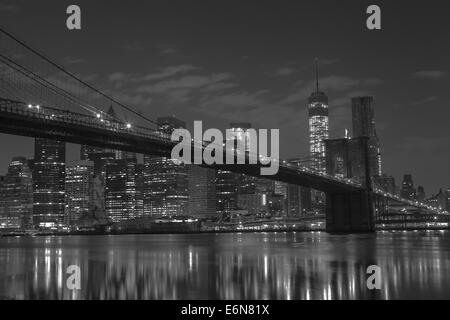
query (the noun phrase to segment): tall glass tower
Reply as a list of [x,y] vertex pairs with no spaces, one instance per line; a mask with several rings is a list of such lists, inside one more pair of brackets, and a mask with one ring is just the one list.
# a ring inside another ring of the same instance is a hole
[[33,198],[32,173],[28,165],[27,159],[23,157],[14,157],[8,168],[8,171],[0,188],[0,229],[25,229],[31,227],[32,220]]
[[374,97],[367,96],[365,97],[358,97],[352,98],[352,113],[353,135],[355,137],[369,137],[369,169],[372,176],[382,176],[382,168],[380,144],[375,127]]
[[308,112],[309,110],[309,126],[310,148],[311,165],[312,169],[325,173],[326,172],[325,159],[325,140],[329,138],[329,123],[328,98],[325,93],[320,91],[319,88],[318,59],[316,59],[316,91],[312,93],[309,99]]
[[[185,164],[180,165],[176,164],[172,159],[164,157],[157,157],[149,155],[144,155],[144,167],[143,196],[144,216],[181,216],[187,214],[188,206],[188,168]],[[186,123],[174,117],[164,117],[157,120],[159,132],[171,135],[175,129],[186,128]]]
[[57,229],[64,226],[65,200],[65,143],[60,141],[37,138],[35,140],[35,159],[32,181],[33,179],[33,221],[35,228],[42,229]]

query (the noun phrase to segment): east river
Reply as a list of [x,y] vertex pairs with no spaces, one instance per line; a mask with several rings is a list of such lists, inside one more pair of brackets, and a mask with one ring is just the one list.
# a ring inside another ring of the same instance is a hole
[[[450,233],[446,231],[415,232],[386,232],[369,235],[331,235],[324,233],[267,233],[155,235],[83,236],[41,237],[0,237],[0,299],[230,299],[446,299],[450,299]],[[378,265],[381,271],[381,290],[368,290],[367,285],[367,267],[371,265]],[[79,266],[81,290],[70,290],[66,283],[70,275],[67,271],[68,266]]]

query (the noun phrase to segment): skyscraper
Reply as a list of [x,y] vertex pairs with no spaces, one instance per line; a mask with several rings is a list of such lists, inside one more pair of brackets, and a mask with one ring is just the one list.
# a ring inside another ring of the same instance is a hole
[[45,229],[56,229],[64,226],[65,196],[65,143],[60,141],[37,138],[35,140],[35,160],[33,174],[33,196],[34,200],[33,207],[33,223],[36,228]]
[[139,212],[138,210],[136,198],[136,176],[135,172],[136,168],[136,159],[130,158],[126,159],[117,159],[111,160],[106,164],[105,199],[105,206],[106,216],[114,222],[118,222],[131,219],[138,217]]
[[326,169],[325,166],[325,145],[324,141],[329,138],[329,121],[328,98],[325,94],[319,90],[318,61],[316,58],[316,91],[312,93],[309,99],[308,111],[309,115],[309,129],[310,147],[311,167],[315,170],[324,173]]
[[450,211],[450,187],[448,188],[447,188],[445,193],[446,195],[446,209],[449,213]]
[[188,203],[189,215],[201,218],[208,218],[216,216],[216,188],[215,183],[216,171],[212,169],[204,168],[194,165],[188,165],[188,189],[189,199]]
[[[216,193],[217,211],[223,218],[227,218],[234,211],[238,210],[238,194],[254,194],[256,189],[256,178],[253,177],[222,170],[218,170],[216,177]],[[250,136],[247,130],[253,126],[249,123],[231,123],[229,127],[236,136],[234,146],[237,147],[238,143],[244,145],[246,153],[250,151]]]
[[[313,192],[308,188],[296,185],[287,184],[287,216],[302,216],[312,209],[312,200],[311,195],[315,194],[319,197],[325,197],[322,193],[314,190]],[[301,159],[290,159],[289,163],[300,167],[305,166],[305,164],[309,163],[309,160]],[[316,204],[317,207],[317,201]]]
[[353,134],[353,138],[365,137],[369,137],[369,164],[371,176],[382,176],[381,156],[380,145],[375,126],[375,120],[374,101],[373,97],[356,97],[352,99],[352,116]]
[[[94,165],[93,181],[91,191],[93,217],[97,219],[102,219],[109,218],[115,221],[120,221],[142,215],[142,200],[140,204],[136,188],[136,178],[135,174],[137,163],[135,153],[118,150],[83,145],[80,151],[80,159],[92,161]],[[104,124],[115,125],[111,122],[119,119],[112,104],[105,115]],[[123,213],[118,212],[123,209]],[[121,203],[120,199],[124,200]]]
[[245,152],[250,152],[251,146],[251,138],[248,129],[251,129],[252,127],[251,123],[230,123],[230,128],[235,135],[236,135],[236,139],[235,148],[237,148],[237,144],[239,143],[245,145]]
[[414,200],[416,197],[416,191],[414,187],[413,178],[412,180],[412,175],[408,174],[405,174],[403,179],[401,191],[401,197],[405,199]]
[[73,161],[75,162],[68,163],[66,167],[65,187],[66,195],[66,220],[69,225],[74,224],[82,218],[91,218],[90,215],[92,212],[93,203],[92,198],[93,176],[94,172],[94,166],[92,162],[86,161]]
[[32,173],[28,165],[27,159],[23,157],[15,157],[9,165],[7,174],[6,174],[0,187],[0,229],[24,229],[32,227],[33,192],[32,185]]
[[[148,155],[144,155],[144,184],[143,188],[144,216],[153,215],[160,215],[169,216],[184,215],[187,213],[188,191],[187,168],[185,164],[179,165],[170,159],[163,157],[156,157]],[[170,135],[175,129],[184,128],[186,127],[185,123],[174,117],[165,117],[157,119],[158,127],[158,131]]]
[[424,201],[426,197],[425,190],[423,186],[418,186],[417,190],[417,194],[416,197],[418,201],[422,202]]
[[137,216],[142,218],[143,214],[143,200],[144,180],[144,164],[139,162],[136,166],[135,174],[136,186],[136,202]]
[[440,189],[438,193],[439,194],[433,195],[430,198],[426,199],[426,203],[431,206],[437,209],[442,210],[446,210],[447,200],[446,196],[442,189]]
[[[318,172],[325,173],[326,169],[325,156],[325,140],[329,138],[329,119],[328,98],[325,93],[320,91],[319,86],[319,82],[318,59],[316,59],[316,91],[310,95],[308,103],[309,127],[309,135],[310,141],[309,145],[310,149],[310,167]],[[323,210],[325,205],[325,194],[316,190],[311,190],[311,204],[313,209],[318,210]]]
[[217,213],[223,217],[221,218],[227,218],[231,212],[237,210],[238,194],[238,186],[240,175],[230,172],[226,171],[218,170],[216,176],[216,191]]

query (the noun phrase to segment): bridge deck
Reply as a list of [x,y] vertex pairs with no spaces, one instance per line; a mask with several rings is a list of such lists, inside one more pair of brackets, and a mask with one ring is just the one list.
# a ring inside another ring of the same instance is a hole
[[[141,127],[127,128],[125,123],[100,119],[93,116],[43,106],[37,107],[30,106],[23,102],[9,100],[0,98],[0,132],[15,135],[53,139],[78,144],[85,144],[98,147],[107,148],[158,156],[170,157],[172,149],[175,143],[171,141],[169,136],[156,131]],[[318,173],[306,168],[300,167],[281,161],[279,172],[272,176],[261,176],[265,178],[311,188],[329,193],[341,193],[359,191],[363,189],[359,183],[348,179],[340,179],[327,175]],[[217,169],[247,174],[253,176],[261,177],[260,172],[262,165],[219,165],[205,166]]]

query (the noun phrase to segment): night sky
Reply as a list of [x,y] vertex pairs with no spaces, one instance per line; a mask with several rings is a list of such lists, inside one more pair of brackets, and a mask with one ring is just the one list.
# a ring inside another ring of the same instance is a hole
[[[440,188],[450,187],[450,95],[449,76],[450,36],[448,1],[323,1],[319,0],[289,1],[202,1],[141,1],[136,0],[120,1],[6,1],[0,0],[0,25],[101,89],[111,93],[119,100],[154,119],[160,116],[175,115],[192,126],[193,120],[204,120],[204,127],[224,128],[231,122],[251,122],[255,127],[281,130],[281,157],[286,158],[308,156],[307,99],[314,87],[314,57],[320,57],[321,89],[329,95],[331,138],[343,137],[345,127],[351,129],[350,96],[373,95],[375,99],[377,132],[381,140],[384,172],[394,175],[399,186],[403,173],[412,173],[416,185],[424,185],[428,197]],[[18,155],[33,156],[33,139],[1,135],[0,173],[4,173],[11,158]],[[66,7],[73,3],[82,8],[82,31],[69,31],[66,27]],[[366,27],[366,7],[371,4],[380,5],[382,12],[382,31],[369,31]],[[71,145],[67,160],[76,159],[79,149]]]

